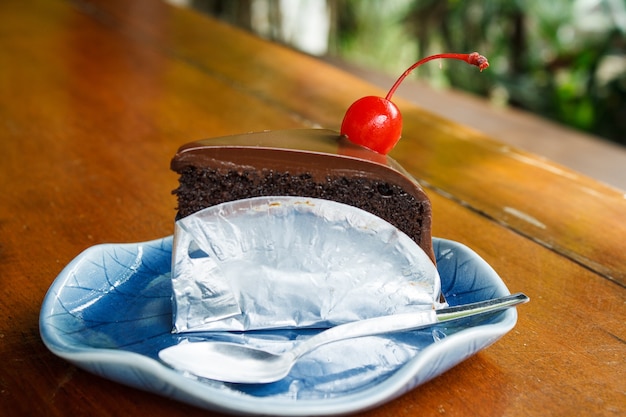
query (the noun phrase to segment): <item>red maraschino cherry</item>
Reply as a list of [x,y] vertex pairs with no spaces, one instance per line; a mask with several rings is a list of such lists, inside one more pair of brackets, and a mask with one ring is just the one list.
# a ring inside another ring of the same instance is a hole
[[351,104],[345,115],[341,127],[341,134],[347,137],[352,142],[366,147],[385,156],[396,144],[400,138],[402,130],[402,117],[400,111],[391,99],[396,90],[403,80],[417,67],[431,60],[444,58],[461,60],[478,67],[481,71],[489,66],[487,59],[476,52],[469,54],[447,53],[433,55],[422,59],[411,66],[399,77],[387,94],[385,98],[373,96],[364,97]]

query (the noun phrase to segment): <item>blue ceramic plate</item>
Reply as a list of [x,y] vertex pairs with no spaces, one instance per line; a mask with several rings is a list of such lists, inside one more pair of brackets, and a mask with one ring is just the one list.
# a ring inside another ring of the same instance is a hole
[[[143,243],[97,245],[83,252],[64,269],[53,283],[44,300],[40,317],[40,328],[43,341],[53,353],[90,372],[115,381],[211,410],[244,415],[338,415],[371,408],[391,400],[437,376],[493,343],[514,327],[518,316],[515,309],[461,320],[419,331],[351,340],[328,345],[301,359],[290,375],[282,381],[264,385],[231,384],[202,379],[170,369],[157,358],[160,350],[178,343],[184,338],[193,340],[206,339],[234,340],[259,346],[285,345],[309,336],[316,331],[272,331],[237,334],[216,333],[177,335],[171,333],[172,323],[171,288],[170,278],[172,237]],[[510,294],[508,289],[490,266],[469,248],[456,242],[434,238],[434,246],[444,294],[450,306],[473,302]]]

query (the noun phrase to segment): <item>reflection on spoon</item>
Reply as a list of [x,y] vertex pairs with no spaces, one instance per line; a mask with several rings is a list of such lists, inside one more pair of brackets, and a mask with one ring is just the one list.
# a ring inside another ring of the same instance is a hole
[[343,324],[324,331],[306,340],[291,350],[279,355],[239,344],[223,342],[206,342],[184,343],[164,349],[159,352],[159,358],[175,369],[188,372],[197,376],[226,382],[260,384],[273,382],[283,379],[288,374],[298,358],[323,345],[342,340],[374,335],[419,329],[438,323],[501,310],[529,301],[529,297],[520,293],[493,299],[459,306],[379,317]]

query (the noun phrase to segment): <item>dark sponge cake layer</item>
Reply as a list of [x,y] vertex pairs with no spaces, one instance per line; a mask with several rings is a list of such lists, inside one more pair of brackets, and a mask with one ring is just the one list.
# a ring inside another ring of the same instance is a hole
[[231,170],[224,173],[217,169],[188,166],[180,172],[179,187],[172,192],[178,197],[178,218],[187,216],[205,208],[225,202],[253,197],[268,196],[296,196],[326,199],[354,206],[371,213],[385,220],[404,232],[420,246],[424,245],[423,238],[422,222],[416,220],[430,214],[428,202],[418,200],[397,185],[380,180],[374,180],[358,177],[327,176],[323,181],[316,181],[311,173],[293,174],[271,170],[256,171],[252,170]]

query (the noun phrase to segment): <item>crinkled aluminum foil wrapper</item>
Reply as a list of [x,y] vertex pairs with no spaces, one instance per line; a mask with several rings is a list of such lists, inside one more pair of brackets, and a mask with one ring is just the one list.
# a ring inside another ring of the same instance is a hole
[[203,210],[176,222],[173,255],[172,277],[174,312],[174,332],[205,331],[238,331],[264,329],[321,328],[372,317],[439,307],[440,281],[436,268],[424,251],[404,233],[378,217],[354,207],[326,200],[295,197],[260,197],[226,203]]

